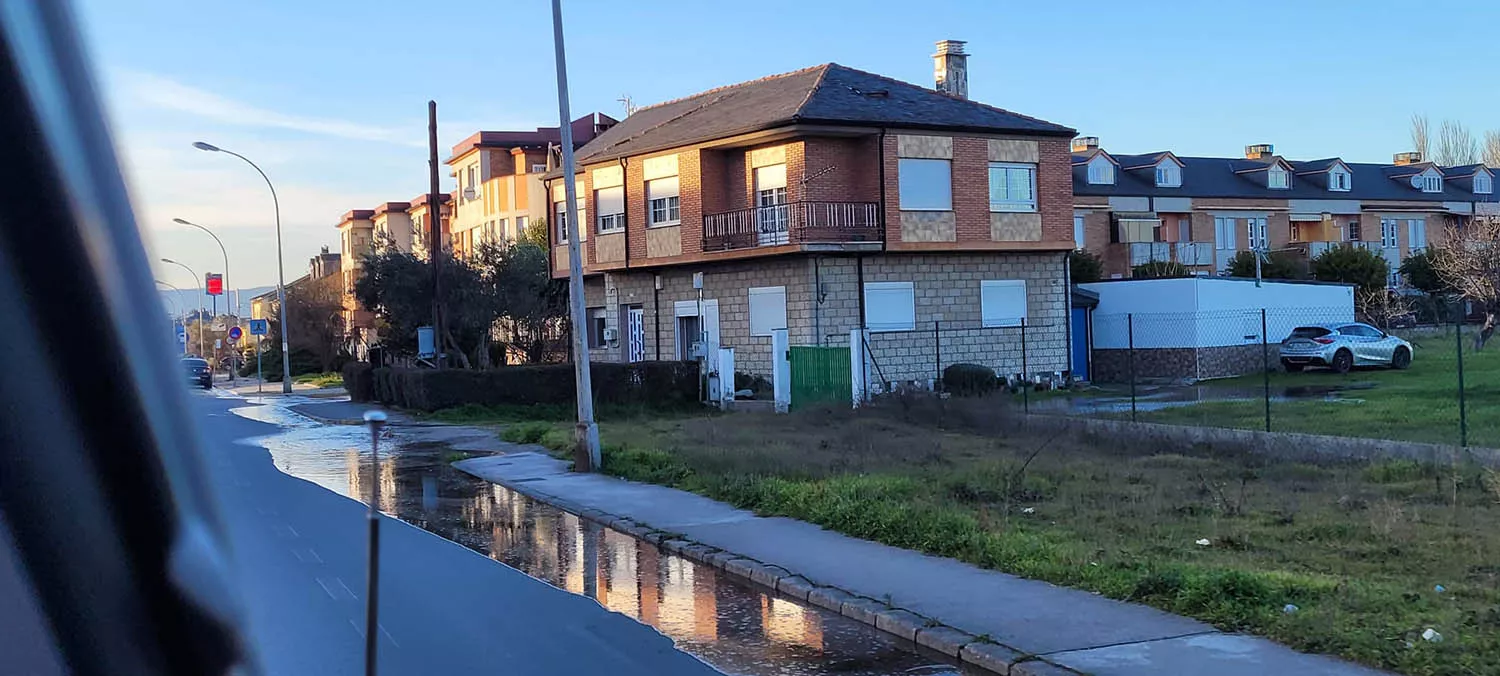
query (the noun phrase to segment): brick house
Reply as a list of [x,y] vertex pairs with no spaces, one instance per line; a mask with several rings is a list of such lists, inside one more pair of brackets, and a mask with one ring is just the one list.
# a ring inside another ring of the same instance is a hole
[[[451,156],[446,162],[458,186],[452,198],[451,246],[456,256],[466,256],[479,244],[517,240],[532,220],[546,217],[547,205],[541,179],[550,168],[549,151],[560,143],[560,130],[556,127],[546,127],[528,131],[478,131],[453,147]],[[570,123],[575,145],[582,145],[615,124],[616,120],[601,113],[591,113]]]
[[1154,260],[1180,262],[1199,274],[1224,274],[1236,253],[1249,250],[1292,250],[1313,258],[1332,246],[1360,246],[1381,254],[1392,267],[1392,285],[1400,284],[1395,271],[1405,258],[1440,240],[1448,223],[1460,223],[1475,214],[1496,213],[1493,172],[1482,165],[1443,167],[1424,161],[1419,153],[1398,153],[1391,164],[1349,163],[1337,157],[1300,162],[1277,155],[1269,143],[1247,146],[1244,158],[1182,157],[1166,151],[1135,155],[1116,155],[1106,152],[1095,137],[1080,137],[1073,142],[1074,228],[1080,247],[1102,256],[1106,278],[1129,278],[1133,266]]
[[[576,184],[592,359],[614,361],[692,358],[694,342],[735,348],[738,371],[769,376],[771,330],[786,327],[792,345],[843,344],[856,327],[869,327],[872,354],[885,381],[931,379],[935,366],[913,346],[930,344],[934,322],[975,329],[944,346],[944,362],[977,361],[1014,372],[1021,366],[1014,335],[985,334],[978,329],[1030,325],[1030,368],[1041,372],[1067,369],[1066,252],[1072,249],[1069,128],[968,100],[963,42],[942,41],[936,55],[937,91],[832,63],[716,89],[639,110],[578,150]],[[568,275],[566,212],[560,171],[548,181],[554,277]]]

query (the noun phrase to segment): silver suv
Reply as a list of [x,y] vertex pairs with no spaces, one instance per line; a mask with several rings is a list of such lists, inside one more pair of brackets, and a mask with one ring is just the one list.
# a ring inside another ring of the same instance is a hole
[[1412,364],[1413,346],[1404,340],[1362,323],[1350,322],[1296,327],[1280,345],[1279,352],[1282,365],[1288,372],[1298,372],[1309,366],[1324,366],[1340,373],[1346,373],[1355,366],[1387,366],[1403,370]]

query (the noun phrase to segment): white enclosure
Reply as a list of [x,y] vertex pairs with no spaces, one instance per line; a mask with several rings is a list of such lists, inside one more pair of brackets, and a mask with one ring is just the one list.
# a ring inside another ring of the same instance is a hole
[[1297,325],[1354,321],[1354,286],[1326,283],[1261,282],[1258,287],[1254,280],[1196,277],[1172,279],[1123,280],[1080,284],[1080,288],[1099,294],[1099,303],[1094,313],[1092,344],[1095,350],[1125,348],[1131,343],[1127,331],[1132,316],[1135,348],[1205,348],[1243,345],[1261,342],[1260,309],[1265,308],[1268,342],[1279,342]]

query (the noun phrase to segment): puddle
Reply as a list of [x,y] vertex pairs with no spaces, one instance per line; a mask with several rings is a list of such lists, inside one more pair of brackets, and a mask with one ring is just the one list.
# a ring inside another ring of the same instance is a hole
[[[456,470],[449,463],[461,456],[442,444],[407,442],[398,428],[387,430],[381,441],[380,510],[464,546],[558,588],[594,598],[603,606],[652,626],[675,642],[678,647],[727,674],[769,675],[983,674],[843,616],[770,592],[637,539]],[[260,439],[279,469],[351,498],[368,501],[371,494],[368,432],[360,426],[322,426],[284,408],[300,402],[291,399],[234,409],[237,415],[283,426],[282,433]]]

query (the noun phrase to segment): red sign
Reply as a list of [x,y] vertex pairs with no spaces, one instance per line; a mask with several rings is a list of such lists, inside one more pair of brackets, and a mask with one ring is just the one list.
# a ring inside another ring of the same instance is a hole
[[215,296],[223,294],[223,279],[221,274],[211,273],[206,273],[205,278],[206,294]]

